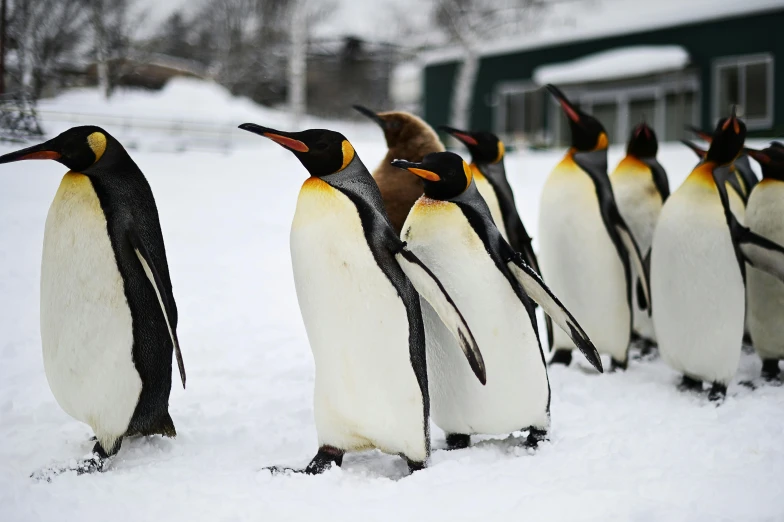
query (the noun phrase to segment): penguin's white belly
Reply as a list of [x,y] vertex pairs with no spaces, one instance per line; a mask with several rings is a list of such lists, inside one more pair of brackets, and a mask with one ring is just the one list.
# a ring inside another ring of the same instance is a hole
[[[629,172],[616,170],[610,178],[618,208],[638,244],[642,256],[646,255],[651,247],[654,229],[662,207],[662,201],[654,182],[649,168],[640,162],[639,166],[632,164],[626,166]],[[633,322],[635,331],[646,338],[655,341],[655,334],[651,317],[646,310],[641,309],[638,305],[639,299],[637,293],[638,287],[636,283],[639,277],[633,263],[632,266],[633,296]],[[631,169],[638,167],[637,171]]]
[[[754,347],[761,358],[784,359],[784,283],[769,274],[747,265],[747,284],[749,325]],[[747,224],[752,231],[780,244],[784,244],[784,213],[781,206],[784,199],[784,183],[779,181],[763,180],[752,192],[746,211]]]
[[660,352],[664,360],[677,371],[696,379],[727,384],[737,370],[743,334],[745,299],[745,289],[718,194],[710,177],[693,181],[687,180],[681,188],[669,198],[663,209],[654,235],[651,266],[653,316]]
[[[627,299],[626,281],[622,264],[615,246],[609,236],[601,216],[594,185],[590,178],[576,166],[562,163],[548,178],[542,194],[539,223],[540,262],[543,278],[554,293],[574,316],[594,343],[600,353],[607,354],[620,362],[626,361],[630,334],[631,317]],[[561,329],[555,329],[554,348],[574,349],[574,343]]]
[[436,424],[447,433],[474,434],[504,434],[533,426],[543,429],[548,427],[549,388],[546,369],[538,341],[526,310],[488,254],[479,236],[475,233],[459,208],[454,203],[438,202],[422,197],[413,208],[403,229],[408,246],[436,275],[450,294],[469,326],[482,352],[487,374],[487,383],[484,387],[478,382],[456,342],[431,307],[422,301],[428,351],[428,373],[432,415]]
[[414,461],[425,461],[428,451],[422,394],[411,364],[409,348],[409,327],[405,305],[375,260],[366,241],[357,209],[347,197],[321,180],[310,178],[301,189],[291,232],[291,252],[297,295],[315,362],[314,411],[319,443],[347,450],[379,449],[390,454],[403,454]]
[[498,198],[492,186],[485,176],[475,170],[474,173],[474,181],[479,192],[487,204],[494,222],[499,230],[504,239],[508,241],[508,237]]
[[132,317],[108,234],[106,220],[89,178],[81,174],[69,173],[64,176],[48,214],[45,227],[41,279],[41,332],[45,372],[52,392],[59,404],[69,415],[91,426],[99,440],[104,443],[124,434],[137,404],[142,382],[133,362]]

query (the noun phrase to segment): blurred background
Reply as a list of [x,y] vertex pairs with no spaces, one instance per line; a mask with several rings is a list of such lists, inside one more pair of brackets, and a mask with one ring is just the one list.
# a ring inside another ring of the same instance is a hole
[[515,148],[543,148],[565,145],[568,129],[562,113],[541,87],[548,82],[559,85],[570,98],[602,121],[614,143],[623,143],[634,125],[644,118],[665,142],[685,137],[684,124],[709,128],[735,104],[753,136],[775,137],[784,133],[784,66],[776,67],[776,55],[784,56],[784,0],[255,0],[2,0],[0,11],[0,135],[7,140],[22,140],[88,122],[106,127],[131,148],[147,146],[169,149],[230,149],[249,137],[235,131],[236,124],[246,120],[293,129],[315,125],[339,127],[363,120],[350,106],[359,103],[375,110],[403,109],[420,115],[430,123],[494,131]]

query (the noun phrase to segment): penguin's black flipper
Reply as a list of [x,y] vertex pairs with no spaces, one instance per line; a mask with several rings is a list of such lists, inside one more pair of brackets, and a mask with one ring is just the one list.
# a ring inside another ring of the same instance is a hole
[[[646,303],[650,303],[650,286],[648,274],[645,267],[645,263],[643,259],[639,248],[631,232],[625,222],[618,215],[619,219],[614,224],[616,230],[619,237],[625,248],[638,276],[640,283],[639,287],[643,292],[643,297]],[[650,316],[652,312],[651,307],[647,306],[648,315]]]
[[784,282],[784,247],[777,243],[761,236],[753,232],[748,228],[739,224],[735,219],[732,226],[734,238],[746,262],[755,268],[762,270],[770,274]]
[[747,195],[750,195],[751,191],[759,181],[750,164],[749,155],[743,154],[737,158],[734,164],[744,183]]
[[430,304],[444,324],[456,338],[474,373],[482,384],[486,384],[486,373],[484,361],[473,335],[464,318],[452,299],[436,276],[423,264],[415,254],[405,248],[405,243],[395,255],[396,260],[419,294]]
[[688,140],[680,140],[682,143],[692,150],[701,160],[705,158],[707,154],[707,151],[696,144]]
[[166,290],[158,271],[155,266],[148,250],[135,229],[132,225],[128,227],[127,234],[128,239],[136,254],[148,279],[154,288],[166,322],[173,344],[183,387],[185,389],[186,376],[184,364],[176,331],[177,330],[170,325],[174,324],[173,317],[173,306],[174,298]]
[[603,368],[598,351],[577,321],[545,284],[535,271],[525,263],[520,254],[516,254],[507,262],[507,266],[525,291],[527,295],[541,306],[547,315],[551,317],[570,337],[578,348],[595,368],[602,374]]
[[670,191],[668,179],[666,172],[660,163],[654,158],[641,158],[639,159],[651,169],[653,179],[655,186],[661,197],[663,204],[670,195]]

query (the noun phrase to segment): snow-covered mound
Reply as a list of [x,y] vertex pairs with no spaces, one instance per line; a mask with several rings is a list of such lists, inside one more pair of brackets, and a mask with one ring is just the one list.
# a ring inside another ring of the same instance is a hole
[[[55,162],[40,161],[0,166],[0,463],[0,520],[10,522],[40,520],[116,521],[163,520],[211,521],[224,520],[456,521],[461,520],[668,521],[779,520],[784,510],[781,485],[784,481],[784,388],[764,386],[753,391],[737,383],[758,376],[761,361],[747,353],[721,407],[675,390],[679,377],[659,360],[632,360],[628,372],[598,375],[580,358],[569,368],[554,368],[550,374],[553,395],[551,440],[531,455],[513,441],[486,438],[470,449],[446,453],[443,432],[432,427],[434,449],[429,468],[409,477],[403,460],[374,451],[346,456],[344,467],[319,476],[272,476],[261,468],[271,465],[305,466],[317,446],[312,410],[313,364],[294,289],[287,241],[299,186],[307,175],[292,154],[257,136],[254,148],[225,154],[131,152],[151,183],[158,204],[180,319],[179,334],[188,373],[188,390],[173,385],[170,410],[178,431],[177,439],[137,438],[126,441],[108,473],[85,476],[61,475],[48,484],[32,482],[30,473],[55,462],[79,458],[91,449],[89,428],[64,414],[49,391],[43,368],[38,324],[39,272],[44,221],[64,168]],[[535,237],[539,195],[546,176],[564,151],[509,154],[508,168],[522,218]],[[660,154],[674,190],[697,161],[683,145],[664,144]],[[375,166],[385,151],[380,131],[347,133],[367,166]],[[611,167],[621,158],[622,147],[611,149]]]
[[[291,116],[285,112],[262,106],[247,98],[234,96],[225,88],[215,82],[191,78],[173,78],[159,91],[119,88],[108,100],[98,88],[79,88],[66,91],[53,98],[41,100],[38,107],[45,131],[50,137],[76,125],[92,124],[100,126],[119,139],[128,148],[145,150],[176,151],[205,149],[227,151],[234,148],[251,146],[259,142],[252,135],[235,127],[247,121],[285,130],[293,130]],[[355,123],[338,123],[336,130],[343,132],[359,129],[370,129],[372,122]],[[334,123],[307,116],[301,124],[302,128],[323,127],[330,124],[335,128]]]

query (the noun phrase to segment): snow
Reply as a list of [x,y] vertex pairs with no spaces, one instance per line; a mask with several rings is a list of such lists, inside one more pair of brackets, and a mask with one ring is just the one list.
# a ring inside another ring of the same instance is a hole
[[[781,9],[784,5],[781,0],[688,0],[658,0],[654,2],[642,2],[634,0],[610,0],[590,1],[582,2],[564,2],[550,6],[542,19],[521,36],[500,39],[484,44],[480,49],[480,56],[490,56],[507,54],[568,43],[653,30],[667,27],[690,24]],[[457,47],[449,47],[426,53],[422,59],[429,65],[456,61],[462,58],[462,50]]]
[[[38,320],[39,271],[45,214],[65,169],[57,163],[40,161],[0,166],[0,358],[0,520],[118,520],[342,520],[494,520],[643,521],[774,520],[784,512],[781,485],[784,475],[783,419],[784,388],[764,386],[752,391],[737,382],[757,378],[761,364],[756,355],[744,354],[725,403],[718,408],[701,398],[677,392],[678,376],[659,360],[632,360],[627,373],[597,375],[579,355],[570,368],[552,368],[552,430],[550,439],[534,455],[514,445],[515,441],[482,437],[473,448],[446,453],[443,432],[432,427],[433,451],[429,468],[409,477],[403,460],[374,451],[346,456],[344,466],[319,476],[271,475],[262,468],[271,465],[304,466],[315,453],[317,443],[313,419],[313,365],[293,286],[288,240],[298,190],[307,175],[292,154],[257,136],[224,152],[156,152],[142,137],[132,154],[152,185],[160,214],[180,320],[178,332],[188,373],[188,390],[173,386],[170,407],[179,437],[128,439],[107,473],[81,476],[61,475],[49,483],[34,483],[29,474],[48,465],[82,457],[92,446],[90,428],[70,418],[58,406],[48,388],[42,364]],[[509,153],[507,167],[523,220],[535,236],[539,197],[545,178],[564,151]],[[366,165],[374,167],[386,151],[377,128],[336,124],[342,127]],[[660,158],[675,189],[697,161],[692,152],[678,144],[662,144]],[[613,147],[609,164],[619,161],[623,147]],[[142,111],[144,104],[129,98],[129,105]]]
[[571,61],[541,66],[534,70],[533,79],[537,84],[567,84],[585,82],[614,80],[680,70],[686,67],[689,62],[688,52],[680,46],[633,46],[596,53]]

